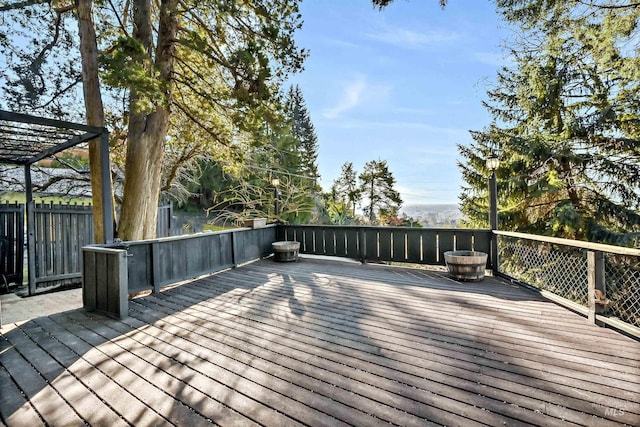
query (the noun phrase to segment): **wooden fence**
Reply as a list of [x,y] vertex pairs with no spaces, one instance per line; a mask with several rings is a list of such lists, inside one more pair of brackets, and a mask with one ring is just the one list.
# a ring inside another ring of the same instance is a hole
[[65,285],[70,285],[81,283],[81,265],[80,256],[82,247],[94,243],[92,206],[88,205],[54,204],[33,204],[34,226],[29,233],[29,242],[34,249],[34,257],[33,264],[30,268],[29,292],[33,294]]
[[222,270],[272,254],[272,244],[276,237],[276,226],[272,225],[262,228],[242,228],[217,232],[212,232],[142,241],[124,242],[119,245],[109,245],[91,246],[83,248],[83,299],[85,308],[120,318],[126,317],[126,303],[128,295],[148,290],[159,292],[162,286]]
[[[490,253],[491,231],[480,229],[448,229],[426,228],[345,226],[309,225],[283,225],[278,227],[278,240],[300,241],[300,253],[344,257],[366,261],[385,261],[437,265],[445,265],[443,252],[451,250],[474,250]],[[489,256],[487,268],[492,268]]]
[[[33,202],[31,212],[33,226],[27,235],[28,243],[33,249],[28,255],[29,284],[28,289],[30,295],[47,291],[66,285],[77,285],[82,282],[81,261],[81,247],[94,243],[92,206],[88,205],[50,203],[40,204]],[[0,271],[10,283],[22,284],[24,267],[24,230],[25,206],[21,204],[6,204],[0,204]],[[158,236],[175,235],[179,230],[174,222],[172,203],[158,207]]]
[[[5,280],[9,283],[13,283],[22,284],[23,278],[24,230],[24,205],[13,203],[0,204],[0,273],[3,277],[0,280]],[[0,286],[6,283],[0,282]]]
[[163,237],[175,236],[182,233],[182,229],[178,227],[175,219],[173,215],[173,206],[172,202],[158,206],[158,212],[156,232],[156,237],[160,238]]

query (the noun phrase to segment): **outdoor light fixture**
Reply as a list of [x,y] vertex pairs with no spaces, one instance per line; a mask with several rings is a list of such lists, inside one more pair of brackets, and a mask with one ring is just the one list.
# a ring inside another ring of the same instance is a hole
[[492,152],[486,160],[486,166],[489,171],[493,172],[498,169],[500,162],[498,155],[494,152]]
[[275,212],[276,222],[279,222],[279,198],[280,194],[278,190],[278,186],[280,185],[280,181],[276,174],[274,175],[271,180],[271,184],[273,185],[274,189],[274,196]]

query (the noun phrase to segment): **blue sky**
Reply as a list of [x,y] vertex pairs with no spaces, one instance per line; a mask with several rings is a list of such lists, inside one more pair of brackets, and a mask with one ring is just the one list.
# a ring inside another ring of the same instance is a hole
[[505,61],[502,47],[507,33],[506,24],[501,22],[490,0],[451,0],[443,11],[436,0],[398,0],[381,12],[373,8],[369,0],[305,0],[300,8],[305,23],[297,36],[299,46],[311,50],[304,71],[292,78],[301,88],[319,139],[319,169],[325,190],[339,175],[342,164],[350,160],[359,172],[367,160],[387,160],[405,204],[426,203],[430,204],[457,203],[462,181],[457,162],[456,143],[467,144],[472,141],[468,130],[480,130],[490,123],[491,118],[482,105],[489,84],[495,80],[496,72]]

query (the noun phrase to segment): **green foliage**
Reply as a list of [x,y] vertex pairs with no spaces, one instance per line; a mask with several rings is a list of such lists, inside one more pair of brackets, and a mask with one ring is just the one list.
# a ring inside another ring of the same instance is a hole
[[330,225],[348,225],[353,223],[354,219],[350,211],[348,206],[341,202],[336,202],[330,199],[326,201],[326,210]]
[[[176,47],[171,71],[163,74],[164,65],[158,62],[159,54],[167,47],[136,39],[131,17],[138,2],[98,2],[94,4],[94,20],[97,32],[103,97],[106,103],[106,116],[113,131],[113,159],[121,165],[125,162],[124,146],[130,135],[127,128],[131,112],[152,112],[159,106],[168,106],[171,112],[166,138],[162,189],[178,200],[186,200],[190,183],[198,172],[198,160],[213,159],[241,165],[247,149],[268,143],[263,133],[265,125],[277,127],[285,119],[280,104],[283,83],[290,73],[300,70],[307,53],[296,46],[294,35],[302,23],[297,0],[206,0],[182,2],[175,15],[178,23],[176,36],[169,41]],[[0,70],[0,81],[7,82],[0,96],[0,101],[17,110],[82,121],[82,93],[77,90],[81,77],[78,49],[78,26],[73,12],[63,12],[57,25],[57,14],[50,4],[23,5],[3,15],[7,23],[0,31],[0,58],[6,61],[8,70]],[[152,6],[150,20],[157,31],[160,7]],[[134,98],[133,111],[124,106]]]
[[[243,146],[244,152],[241,157],[231,158],[210,157],[206,160],[200,159],[195,181],[186,185],[188,194],[197,195],[200,206],[207,210],[221,222],[240,222],[248,216],[260,216],[287,223],[305,223],[317,220],[322,210],[322,200],[320,196],[320,188],[317,182],[317,138],[299,88],[291,88],[278,116],[280,119],[271,123],[263,123],[262,130],[249,137]],[[277,218],[275,212],[275,190],[270,180],[277,176],[280,180],[278,203],[280,207]]]
[[330,222],[338,224],[365,222],[356,215],[356,206],[364,200],[366,204],[363,210],[369,224],[393,225],[397,226],[403,224],[403,219],[396,217],[402,202],[401,197],[394,187],[396,181],[389,169],[386,161],[376,160],[366,163],[362,172],[358,174],[355,169],[352,162],[345,162],[342,167],[341,174],[333,183],[330,192],[325,195],[326,211]]
[[55,168],[71,168],[77,171],[80,170],[89,170],[89,159],[80,155],[75,155],[71,153],[64,152],[57,155],[55,160],[52,162],[50,167]]
[[339,203],[343,206],[350,208],[350,214],[352,218],[355,218],[356,205],[362,200],[362,193],[361,189],[358,185],[357,179],[357,175],[352,162],[345,162],[341,169],[341,174],[337,180],[335,180],[331,188],[331,198],[334,203]]
[[[395,1],[396,0],[371,0],[373,5],[380,10],[386,7]],[[438,0],[441,7],[444,8],[449,0]]]
[[402,200],[399,193],[394,189],[395,179],[389,169],[386,161],[378,160],[373,160],[366,163],[362,172],[359,176],[360,190],[367,202],[367,204],[363,209],[365,215],[368,219],[370,224],[380,223],[381,224],[388,224],[390,219],[395,218],[402,204]]
[[115,88],[135,89],[138,96],[135,107],[140,111],[152,111],[155,104],[167,101],[157,72],[150,74],[148,70],[152,68],[144,47],[140,42],[132,37],[119,36],[111,46],[98,56],[103,69],[101,77],[106,84]]
[[496,86],[489,90],[486,105],[494,120],[485,130],[472,132],[473,144],[458,147],[464,161],[459,164],[466,184],[461,199],[463,212],[472,226],[486,226],[488,172],[483,160],[494,150],[500,151],[501,164],[497,171],[498,183],[500,228],[571,238],[608,242],[623,242],[622,235],[634,236],[640,229],[640,166],[638,77],[640,69],[636,50],[629,45],[638,35],[637,25],[640,7],[611,7],[613,2],[599,2],[589,7],[580,1],[504,0],[497,3],[506,20],[520,26],[520,37],[511,47],[514,66],[499,71]]
[[309,113],[304,100],[300,87],[297,85],[289,88],[285,105],[288,120],[291,127],[291,135],[296,142],[298,154],[300,159],[299,173],[309,177],[317,181],[319,177],[317,162],[318,152],[318,139]]

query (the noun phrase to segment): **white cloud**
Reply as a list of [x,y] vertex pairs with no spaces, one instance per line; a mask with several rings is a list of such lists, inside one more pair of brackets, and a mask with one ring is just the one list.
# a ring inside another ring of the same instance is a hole
[[447,42],[455,41],[461,38],[459,34],[455,32],[443,31],[432,31],[424,33],[402,28],[384,28],[375,33],[366,33],[367,38],[379,41],[399,47],[411,49],[420,49],[434,45],[438,45]]
[[334,119],[346,112],[354,108],[359,104],[366,85],[365,81],[363,77],[359,77],[354,81],[348,84],[344,89],[341,97],[336,104],[323,112],[323,117],[330,119]]

